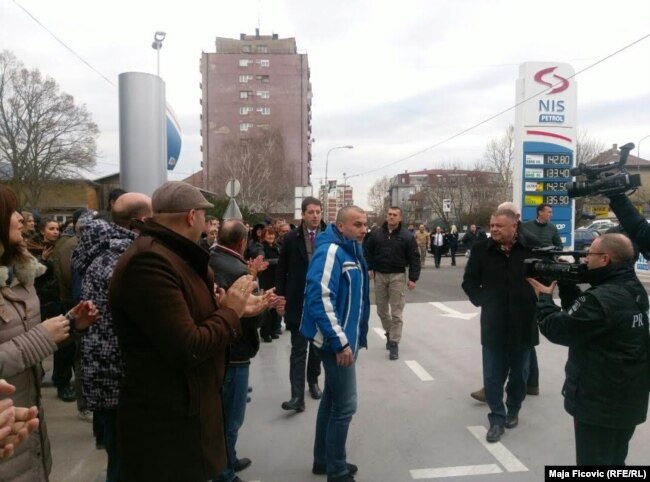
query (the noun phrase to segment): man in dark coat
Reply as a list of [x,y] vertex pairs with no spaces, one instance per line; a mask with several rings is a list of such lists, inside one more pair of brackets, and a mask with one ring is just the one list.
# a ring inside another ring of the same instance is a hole
[[205,210],[211,206],[197,189],[185,183],[172,181],[164,184],[153,193],[152,204],[154,215],[141,226],[141,234],[122,255],[115,268],[109,291],[109,304],[120,349],[125,364],[118,405],[118,444],[121,482],[155,481],[160,482],[203,482],[213,479],[226,468],[226,453],[221,395],[227,361],[227,348],[241,333],[240,319],[246,312],[246,306],[254,285],[250,276],[239,278],[226,293],[220,291],[218,307],[212,271],[208,266],[209,254],[198,245],[205,220]]
[[[244,422],[248,393],[250,360],[258,353],[260,342],[257,330],[259,328],[261,315],[242,320],[242,336],[230,346],[229,361],[223,389],[223,401],[225,418],[226,444],[228,455],[228,466],[216,480],[220,482],[242,482],[235,474],[251,465],[251,459],[237,457],[236,446],[239,430]],[[247,229],[240,220],[226,220],[220,230],[218,236],[218,243],[210,251],[210,265],[215,275],[215,281],[219,287],[227,291],[237,279],[249,273],[248,265],[243,256],[247,243]]]
[[621,234],[606,234],[594,240],[586,258],[588,282],[592,286],[579,296],[568,310],[562,310],[554,304],[552,296],[555,283],[547,287],[533,279],[529,280],[539,295],[539,325],[542,332],[551,342],[570,347],[565,370],[566,378],[563,388],[565,410],[574,417],[574,423],[577,465],[598,465],[623,466],[628,452],[628,445],[637,425],[645,422],[648,406],[649,372],[648,323],[648,297],[634,270],[634,251],[630,240]]
[[317,351],[300,332],[299,328],[301,323],[307,270],[314,250],[316,236],[326,228],[321,218],[321,203],[317,198],[307,197],[302,202],[302,224],[286,235],[277,265],[276,294],[286,299],[286,311],[277,310],[279,314],[285,316],[285,323],[291,334],[290,376],[291,390],[291,400],[282,403],[282,409],[287,410],[304,411],[305,370],[311,396],[315,399],[320,399],[322,395],[318,382],[318,377],[321,372],[321,362]]
[[405,302],[405,295],[406,289],[413,290],[419,278],[421,268],[419,250],[414,236],[403,227],[401,208],[393,206],[388,209],[386,220],[382,226],[370,232],[364,240],[364,254],[368,263],[369,275],[370,279],[374,279],[375,295],[378,315],[381,321],[386,337],[386,347],[389,351],[389,360],[395,360],[399,359],[398,345],[401,341],[403,324],[402,314]]
[[[538,334],[535,322],[535,312],[536,296],[530,285],[526,281],[524,260],[531,257],[531,251],[523,238],[517,236],[517,221],[515,213],[510,210],[500,209],[493,214],[490,221],[491,238],[476,243],[467,264],[462,286],[473,305],[481,307],[481,339],[483,358],[483,373],[486,398],[490,409],[489,419],[490,428],[487,434],[487,442],[498,442],[504,432],[504,427],[513,428],[518,424],[518,414],[526,394],[526,383],[529,367],[530,347],[538,344]],[[504,385],[510,372],[505,407],[503,401]]]

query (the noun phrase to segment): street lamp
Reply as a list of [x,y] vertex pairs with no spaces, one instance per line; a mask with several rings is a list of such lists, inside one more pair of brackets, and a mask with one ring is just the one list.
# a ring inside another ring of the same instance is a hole
[[334,147],[328,150],[326,157],[325,178],[325,183],[327,190],[328,188],[328,166],[329,156],[332,151],[338,149],[352,149],[355,147],[352,145],[347,145],[343,146],[340,146]]
[[328,208],[327,210],[328,204],[329,185],[328,182],[328,168],[329,156],[332,151],[338,149],[352,149],[355,147],[352,145],[346,145],[334,147],[329,149],[326,156],[325,179],[325,200],[324,198],[325,203],[324,210],[325,218],[327,221]]
[[642,141],[650,137],[650,134],[649,134],[642,138],[641,138],[637,144],[637,157],[640,158],[640,146]]
[[158,31],[154,35],[154,40],[151,45],[153,49],[157,51],[157,74],[160,78],[160,50],[162,47],[162,43],[166,36],[166,32]]

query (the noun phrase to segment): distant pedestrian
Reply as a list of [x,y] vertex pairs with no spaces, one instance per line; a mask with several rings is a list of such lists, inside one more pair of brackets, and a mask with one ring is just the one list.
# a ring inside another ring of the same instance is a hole
[[427,253],[430,247],[430,234],[425,228],[424,224],[420,224],[417,232],[416,230],[415,236],[416,242],[419,250],[421,266],[424,266],[425,264]]
[[[402,314],[405,302],[405,291],[414,289],[419,278],[421,266],[419,252],[414,236],[402,226],[402,215],[400,207],[390,207],[387,213],[386,221],[379,227],[369,233],[364,242],[364,251],[369,268],[369,278],[375,280],[375,293],[378,315],[381,320],[386,337],[386,347],[389,351],[389,360],[397,360],[399,356],[398,345],[401,341],[403,324]],[[406,272],[408,266],[408,276]]]
[[445,239],[447,245],[449,250],[449,254],[451,258],[451,265],[454,266],[456,265],[456,253],[458,249],[459,240],[459,236],[457,228],[455,225],[451,225],[450,232],[446,234]]
[[435,268],[440,268],[441,260],[442,255],[446,246],[446,235],[440,226],[437,226],[434,233],[431,236],[431,247],[434,257]]

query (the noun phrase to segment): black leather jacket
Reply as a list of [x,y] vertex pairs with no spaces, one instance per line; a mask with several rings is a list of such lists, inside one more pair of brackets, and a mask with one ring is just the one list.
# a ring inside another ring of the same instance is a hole
[[569,347],[569,356],[565,368],[566,378],[563,388],[566,411],[581,422],[593,425],[614,428],[630,428],[645,421],[648,405],[649,379],[650,375],[648,318],[647,313],[649,306],[647,294],[634,273],[633,263],[613,264],[589,271],[591,288],[580,294],[567,311],[562,311],[554,304],[551,295],[540,295],[538,306],[540,331],[552,342]]
[[409,268],[408,276],[409,280],[415,282],[419,279],[420,271],[420,256],[415,237],[400,223],[394,231],[390,233],[385,221],[382,226],[371,232],[364,241],[364,254],[368,264],[368,269],[383,273],[403,273]]

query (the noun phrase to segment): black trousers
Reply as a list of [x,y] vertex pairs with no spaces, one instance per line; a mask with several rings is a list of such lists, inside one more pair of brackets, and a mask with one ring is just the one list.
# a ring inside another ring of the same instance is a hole
[[318,382],[318,378],[321,373],[321,360],[317,349],[302,335],[297,327],[291,327],[291,342],[290,369],[291,397],[296,398],[303,399],[305,390],[305,371],[308,384],[313,384]]
[[69,338],[63,346],[59,346],[58,350],[54,353],[53,362],[52,383],[58,388],[64,388],[70,385],[70,382],[72,378],[76,349],[74,340]]
[[576,465],[612,465],[621,466],[625,465],[625,460],[627,456],[629,442],[632,437],[636,427],[628,428],[612,428],[596,426],[580,422],[574,418],[574,423],[576,450]]
[[439,267],[441,263],[441,258],[443,250],[443,246],[437,246],[432,246],[432,247],[434,258],[436,268],[437,267]]

